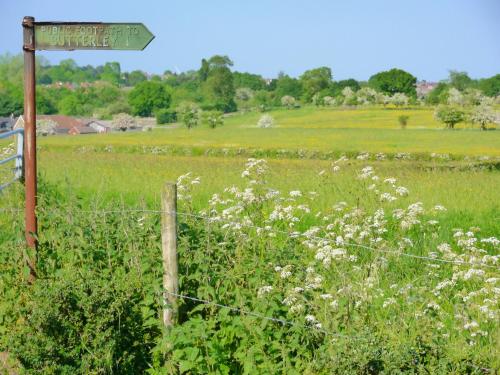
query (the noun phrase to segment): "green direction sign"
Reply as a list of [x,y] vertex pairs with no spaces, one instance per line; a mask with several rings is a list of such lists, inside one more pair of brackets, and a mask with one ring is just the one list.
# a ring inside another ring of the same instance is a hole
[[40,50],[142,50],[153,40],[154,36],[142,23],[93,23],[85,22],[81,23],[77,22],[35,22],[35,49]]

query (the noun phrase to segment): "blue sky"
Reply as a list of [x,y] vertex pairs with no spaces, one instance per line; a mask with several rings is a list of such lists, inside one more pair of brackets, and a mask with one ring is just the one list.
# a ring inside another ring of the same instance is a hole
[[235,70],[255,72],[267,77],[275,77],[280,70],[297,77],[305,70],[320,66],[331,66],[335,79],[355,78],[365,80],[376,72],[396,67],[409,71],[420,79],[437,80],[446,78],[449,69],[465,70],[474,78],[488,77],[500,72],[500,0],[278,0],[162,0],[0,0],[0,53],[18,53],[21,48],[21,18],[26,15],[32,15],[39,21],[69,21],[144,22],[157,38],[142,52],[106,51],[39,52],[53,62],[70,57],[80,64],[101,64],[107,61],[119,61],[123,70],[139,69],[160,74],[166,69],[183,71],[198,68],[201,58],[217,54],[227,54],[235,63]]

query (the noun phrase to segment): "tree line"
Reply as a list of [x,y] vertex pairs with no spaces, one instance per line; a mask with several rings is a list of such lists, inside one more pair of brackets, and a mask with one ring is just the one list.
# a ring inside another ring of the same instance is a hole
[[[276,78],[267,79],[257,74],[233,71],[233,63],[228,56],[217,55],[202,60],[199,69],[178,73],[166,70],[163,75],[149,75],[141,71],[123,72],[118,62],[111,62],[95,67],[90,65],[80,66],[71,58],[54,65],[42,57],[37,58],[37,110],[39,114],[63,114],[77,116],[93,116],[107,120],[120,113],[127,113],[136,116],[156,116],[159,123],[175,122],[181,117],[186,121],[196,123],[201,110],[206,111],[206,118],[217,118],[219,113],[253,110],[265,111],[275,107],[293,108],[306,104],[329,106],[337,105],[352,106],[372,104],[403,106],[421,103],[432,105],[443,104],[465,104],[476,101],[481,97],[494,98],[500,96],[500,73],[490,78],[476,80],[469,77],[467,73],[451,71],[448,79],[442,81],[424,97],[419,96],[416,89],[417,78],[410,73],[400,69],[393,69],[374,74],[366,82],[353,79],[335,81],[330,67],[321,67],[305,71],[302,75],[296,78],[281,72]],[[0,55],[0,116],[19,115],[23,110],[22,76],[23,68],[22,55]]]

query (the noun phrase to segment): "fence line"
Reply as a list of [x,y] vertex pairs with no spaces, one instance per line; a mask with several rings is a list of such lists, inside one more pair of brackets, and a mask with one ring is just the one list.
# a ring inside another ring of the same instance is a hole
[[17,136],[17,145],[16,154],[10,156],[0,160],[0,165],[7,164],[8,162],[15,161],[14,175],[14,179],[6,183],[0,185],[0,192],[14,182],[22,177],[22,171],[24,143],[24,129],[16,129],[4,133],[0,133],[0,140],[12,136]]
[[[413,254],[387,249],[376,248],[365,245],[349,242],[343,245],[361,248],[372,251],[401,256],[433,262],[445,263],[459,265],[465,265],[488,268],[500,271],[500,267],[464,261],[447,259]],[[54,212],[106,214],[113,213],[151,213],[155,214],[168,213],[173,213],[168,211],[148,209],[129,209],[107,210],[74,210],[54,209],[53,208],[44,211]],[[272,230],[277,233],[284,234],[288,236],[294,235],[296,237],[300,237],[300,236],[320,241],[324,241],[338,246],[334,240],[327,238],[305,234],[300,232],[289,232],[273,228]],[[207,221],[210,223],[211,219],[209,216],[200,215],[184,212],[177,211],[176,214],[180,216],[195,218]],[[0,212],[23,212],[25,209],[15,208],[0,208]],[[244,226],[250,228],[262,230],[264,228],[254,225],[245,224]],[[234,222],[225,220],[224,222],[229,224]]]
[[215,306],[220,308],[224,308],[234,312],[249,316],[282,324],[284,326],[289,326],[301,328],[305,328],[317,331],[325,334],[326,335],[339,337],[346,338],[355,338],[356,336],[345,335],[340,333],[331,332],[323,329],[322,327],[318,327],[313,325],[305,325],[301,324],[291,321],[279,318],[271,317],[251,311],[247,311],[237,307],[233,306],[226,305],[215,302],[202,299],[199,298],[181,294],[168,292],[169,291],[163,291],[164,294],[168,294],[181,299],[188,300],[201,303],[207,305]]

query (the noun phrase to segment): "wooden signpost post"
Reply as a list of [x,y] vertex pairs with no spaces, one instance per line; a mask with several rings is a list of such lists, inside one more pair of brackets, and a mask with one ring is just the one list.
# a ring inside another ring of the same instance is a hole
[[25,234],[27,246],[36,253],[28,260],[31,282],[36,278],[36,271],[37,222],[36,213],[37,191],[36,134],[36,105],[35,50],[142,50],[153,40],[154,36],[142,23],[110,23],[88,22],[35,22],[34,17],[24,17],[22,22],[23,32],[24,73],[24,161],[25,201]]

